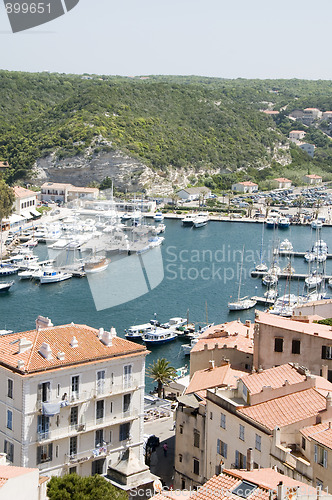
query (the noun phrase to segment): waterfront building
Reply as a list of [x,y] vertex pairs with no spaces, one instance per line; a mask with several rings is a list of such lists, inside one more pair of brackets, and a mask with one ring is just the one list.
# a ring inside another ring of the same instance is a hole
[[224,359],[228,359],[232,367],[244,371],[251,371],[253,364],[253,350],[254,346],[253,342],[254,326],[249,319],[244,324],[239,320],[228,322],[210,327],[200,335],[196,343],[192,348],[190,352],[190,375],[192,376],[195,372],[209,367],[210,360],[214,360],[216,366],[220,365]]
[[[0,336],[0,372],[3,383],[1,387],[1,421],[0,425],[1,439],[0,446],[14,466],[37,467],[42,475],[61,475],[74,472],[80,475],[105,474],[117,485],[120,476],[125,488],[135,485],[137,479],[147,482],[152,481],[143,462],[144,385],[146,348],[118,337],[113,327],[108,331],[74,323],[54,327],[50,320],[41,316],[37,319],[35,330]],[[128,478],[123,478],[124,462],[129,459],[135,466],[135,473]]]
[[40,216],[40,213],[36,211],[37,201],[37,193],[28,189],[18,186],[13,187],[15,199],[13,210],[15,214],[21,216],[25,219],[30,219],[36,216]]
[[250,181],[247,181],[243,182],[239,182],[232,185],[232,191],[234,191],[242,193],[246,193],[250,194],[258,191],[258,186],[257,184]]
[[316,375],[322,374],[332,382],[332,331],[330,326],[312,322],[318,317],[298,317],[290,319],[262,312],[258,312],[255,319],[254,340],[254,365],[255,369],[265,369],[288,362],[296,363],[306,367],[312,373]]
[[67,203],[67,202],[79,199],[88,200],[93,200],[98,198],[99,192],[99,188],[77,187],[67,183],[61,183],[45,182],[41,187],[41,201]]
[[176,194],[180,197],[180,199],[188,201],[192,201],[200,199],[200,197],[209,198],[211,195],[211,191],[209,188],[202,186],[204,187],[197,187],[187,188],[179,190]]

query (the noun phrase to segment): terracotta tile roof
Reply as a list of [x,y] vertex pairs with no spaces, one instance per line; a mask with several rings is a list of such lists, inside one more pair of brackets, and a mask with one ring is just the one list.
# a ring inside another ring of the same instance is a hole
[[68,192],[81,192],[92,193],[99,192],[99,189],[97,188],[81,187],[71,186],[68,188]]
[[322,177],[316,174],[309,174],[304,177],[315,179],[322,179]]
[[259,311],[257,316],[255,322],[259,324],[263,324],[271,326],[274,326],[283,330],[287,330],[305,334],[318,336],[322,338],[332,339],[332,330],[331,326],[314,323],[305,323],[298,321],[262,312]]
[[271,115],[278,115],[280,112],[276,110],[263,110],[264,113]]
[[194,392],[205,390],[210,388],[226,386],[236,387],[238,379],[242,377],[245,373],[245,372],[238,370],[232,369],[228,363],[221,366],[213,368],[208,368],[203,370],[199,370],[194,373],[192,378],[184,394],[190,394]]
[[37,471],[38,469],[22,467],[4,465],[0,465],[0,480],[3,480],[7,481],[7,480],[18,476]]
[[273,180],[284,183],[288,182],[287,183],[291,182],[292,181],[286,178],[282,178],[282,177],[280,178],[276,178]]
[[235,348],[242,352],[246,352],[253,355],[253,331],[254,325],[247,326],[238,321],[231,322],[219,325],[213,326],[208,329],[199,336],[199,340],[190,352],[198,352],[204,350],[204,345],[207,345],[207,349],[213,349],[217,343],[219,349],[224,348]]
[[[251,395],[252,394],[256,394],[260,392],[264,386],[269,386],[274,389],[283,386],[286,380],[287,380],[289,384],[294,384],[302,382],[306,379],[306,375],[301,373],[292,365],[289,363],[261,371],[263,372],[254,373],[241,377],[242,382],[244,383]],[[332,383],[331,388],[332,390]]]
[[251,323],[247,325],[238,320],[234,321],[221,324],[212,326],[203,332],[199,337],[199,339],[208,338],[214,338],[225,337],[236,334],[240,335],[245,336],[249,333],[250,338],[253,338],[254,324],[250,322]]
[[34,196],[36,196],[36,193],[32,191],[25,188],[18,186],[16,186],[13,188],[16,199],[17,198],[24,198]]
[[239,184],[245,186],[258,186],[257,184],[250,181],[245,181],[241,182],[235,184]]
[[71,184],[67,183],[60,183],[46,182],[40,187],[43,189],[51,188],[52,189],[63,189],[75,187]]
[[309,389],[297,392],[248,407],[238,409],[237,412],[242,415],[248,417],[262,425],[271,431],[277,426],[281,427],[289,425],[296,422],[300,422],[305,419],[315,416],[319,412],[326,408],[326,398],[319,393],[315,388]]
[[297,134],[302,133],[306,134],[306,132],[302,130],[292,130],[288,133],[291,134],[295,133]]
[[309,438],[326,447],[332,449],[332,427],[331,422],[325,422],[301,429],[301,434],[306,437]]
[[[79,364],[126,355],[145,354],[147,348],[116,336],[112,338],[112,345],[107,346],[98,339],[98,330],[91,327],[72,323],[72,324],[43,328],[42,329],[4,335],[0,337],[0,364],[24,374],[76,364]],[[46,359],[40,354],[39,349],[43,343],[47,343],[50,347],[52,354],[52,359]],[[31,342],[31,347],[23,352],[19,353],[19,345],[21,338]],[[70,347],[74,336],[77,340],[77,347]],[[25,366],[18,368],[18,361],[23,361]],[[60,353],[65,353],[62,360],[56,356]]]

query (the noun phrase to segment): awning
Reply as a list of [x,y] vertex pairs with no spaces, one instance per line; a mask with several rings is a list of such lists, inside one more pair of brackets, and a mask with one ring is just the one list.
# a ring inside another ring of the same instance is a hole
[[24,211],[22,212],[21,213],[21,214],[23,218],[28,220],[33,218],[33,217],[30,213],[30,211]]
[[41,217],[39,216],[43,215],[34,208],[29,209],[29,212],[35,217]]
[[16,214],[12,214],[11,216],[10,214],[9,220],[10,224],[13,224],[18,222],[22,222],[24,219],[24,217],[20,217],[22,216]]

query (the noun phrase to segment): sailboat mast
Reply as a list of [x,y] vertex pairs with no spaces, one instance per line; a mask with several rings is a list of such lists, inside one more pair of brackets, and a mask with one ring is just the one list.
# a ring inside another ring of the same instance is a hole
[[240,293],[242,277],[243,262],[244,256],[244,247],[243,245],[242,256],[241,263],[240,274],[239,281],[238,298],[238,302],[240,299]]

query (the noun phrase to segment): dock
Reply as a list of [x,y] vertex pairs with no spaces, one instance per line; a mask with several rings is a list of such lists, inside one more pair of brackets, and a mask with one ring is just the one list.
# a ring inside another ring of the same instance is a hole
[[[307,252],[299,252],[283,250],[278,250],[276,253],[276,255],[290,257],[300,257],[304,258],[304,257]],[[327,253],[329,254],[326,254],[327,259],[331,259],[332,258],[332,254],[331,253]]]
[[257,303],[269,305],[273,305],[275,302],[275,300],[264,298],[266,297],[254,296],[250,298],[256,301]]
[[[291,274],[289,273],[282,273],[278,274],[278,279],[287,279],[289,278],[294,279],[305,280],[309,275],[305,273],[296,273],[296,272]],[[269,274],[267,272],[257,271],[252,271],[251,273],[251,277],[256,278],[262,278],[267,274]],[[328,280],[332,278],[332,275],[325,275],[325,280]]]

